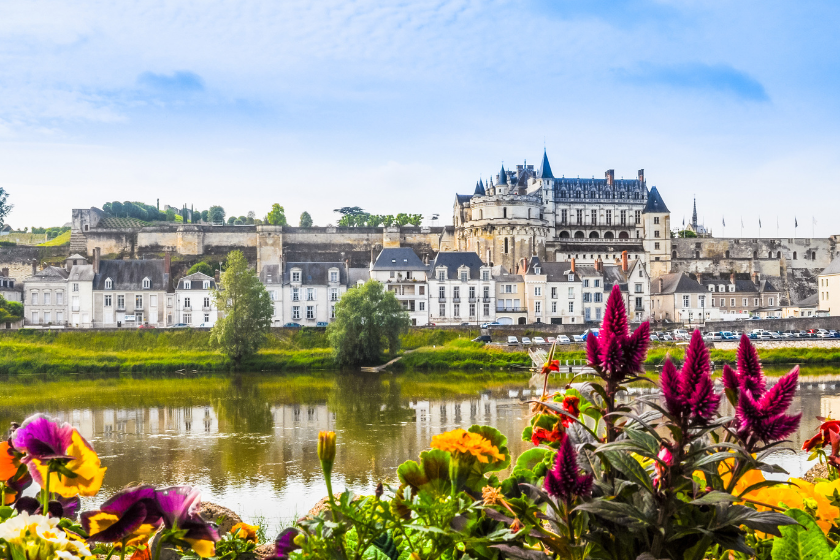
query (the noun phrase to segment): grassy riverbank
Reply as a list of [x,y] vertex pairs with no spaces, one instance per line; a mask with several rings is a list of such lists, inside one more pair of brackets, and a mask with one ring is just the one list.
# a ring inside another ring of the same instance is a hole
[[[209,331],[184,329],[151,331],[12,331],[0,333],[0,374],[142,373],[147,374],[174,373],[179,371],[208,373],[228,372],[232,366],[226,357],[209,347]],[[527,353],[469,342],[470,333],[435,329],[412,329],[403,339],[403,350],[413,350],[391,367],[396,371],[487,371],[524,368],[531,364]],[[323,329],[301,329],[272,332],[264,349],[242,365],[242,370],[256,372],[300,372],[335,369],[335,365]],[[766,365],[796,363],[812,365],[840,363],[840,348],[780,348],[764,349],[759,346],[759,354]],[[668,352],[677,360],[682,360],[685,347],[671,344],[656,344],[650,349],[647,365],[660,365]],[[559,347],[557,358],[564,362],[586,360],[583,347]],[[710,357],[719,364],[736,362],[736,351],[713,349]]]

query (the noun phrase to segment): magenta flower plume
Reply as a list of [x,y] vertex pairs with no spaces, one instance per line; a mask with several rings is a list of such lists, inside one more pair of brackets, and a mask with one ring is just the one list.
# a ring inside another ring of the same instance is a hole
[[723,384],[726,389],[737,390],[740,388],[740,381],[736,372],[726,363],[723,367],[722,376],[722,380]]
[[719,406],[720,396],[714,392],[714,386],[711,376],[711,367],[708,350],[705,345],[699,332],[695,329],[687,349],[683,366],[678,373],[669,358],[666,362],[660,377],[660,384],[667,409],[673,415],[682,417],[686,420],[709,421],[715,414]]
[[784,439],[796,431],[799,425],[802,414],[789,415],[785,413],[795,394],[798,382],[799,369],[796,367],[783,377],[769,390],[758,395],[754,395],[751,391],[745,390],[740,391],[736,416],[736,422],[740,435],[745,438],[753,434],[758,439],[767,443]]
[[644,323],[637,328],[632,335],[628,335],[628,322],[621,292],[617,284],[612,290],[608,299],[603,322],[597,338],[593,336],[587,336],[587,344],[586,349],[589,365],[606,374],[614,380],[619,381],[629,375],[635,374],[640,372],[647,354],[647,350],[649,343],[649,323]]
[[581,475],[577,460],[577,456],[569,437],[565,437],[556,454],[554,467],[545,474],[544,489],[551,495],[562,500],[570,505],[576,498],[588,496],[591,492],[594,478],[591,474]]
[[766,387],[766,379],[763,374],[760,361],[756,350],[747,335],[743,334],[741,338],[737,354],[737,364],[739,385],[739,389],[745,389],[749,391],[754,395],[763,393]]

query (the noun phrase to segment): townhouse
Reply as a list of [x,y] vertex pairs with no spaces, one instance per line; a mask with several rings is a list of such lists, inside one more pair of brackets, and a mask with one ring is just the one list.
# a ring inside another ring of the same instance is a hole
[[382,283],[386,289],[394,294],[403,307],[409,314],[412,325],[417,326],[427,325],[429,321],[429,302],[427,276],[429,265],[423,263],[412,249],[402,248],[384,248],[370,267],[369,277]]
[[259,277],[261,282],[265,287],[268,292],[273,304],[272,326],[277,327],[284,325],[283,304],[283,272],[280,264],[267,264],[262,266]]
[[342,262],[289,262],[284,265],[282,285],[283,317],[283,324],[294,323],[306,326],[325,326],[335,318],[335,306],[347,289],[348,281],[348,266]]
[[430,268],[430,274],[428,278],[430,314],[430,322],[443,325],[448,324],[494,322],[496,311],[496,284],[491,273],[491,267],[483,263],[475,252],[440,252],[436,257]]
[[709,294],[710,306],[718,309],[722,320],[748,319],[753,314],[764,317],[782,315],[781,293],[769,280],[761,280],[757,272],[751,276],[746,274],[740,275],[733,274],[717,276],[697,274],[697,280]]
[[720,307],[709,307],[710,300],[708,290],[695,280],[686,274],[680,272],[662,275],[652,281],[650,290],[651,294],[651,320],[658,322],[681,322],[689,324],[701,325],[708,321],[720,321]]
[[67,311],[68,307],[66,302],[67,280],[69,272],[66,268],[47,266],[39,271],[33,263],[33,274],[24,280],[24,326],[38,326],[65,325],[67,320]]
[[196,272],[180,279],[175,289],[175,311],[178,323],[192,327],[213,327],[218,317],[218,311],[212,293],[217,287],[217,279],[200,272]]
[[98,247],[94,252],[92,289],[93,303],[92,307],[93,327],[128,327],[151,326],[158,327],[171,326],[177,322],[177,310],[175,304],[175,295],[171,285],[169,254],[163,259],[127,260],[100,260]]
[[582,280],[576,271],[575,258],[568,262],[543,262],[535,256],[529,260],[524,276],[526,306],[528,310],[528,323],[575,324],[583,323],[582,290]]

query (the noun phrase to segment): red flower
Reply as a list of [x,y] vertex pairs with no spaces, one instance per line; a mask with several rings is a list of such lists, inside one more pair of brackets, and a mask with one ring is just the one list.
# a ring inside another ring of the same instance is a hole
[[557,422],[551,431],[541,427],[534,427],[532,433],[531,441],[536,447],[542,443],[550,443],[560,441],[565,435],[565,430],[561,427],[561,423]]
[[546,374],[553,372],[559,372],[559,360],[551,360],[553,361],[546,362],[543,367],[541,373]]
[[[564,397],[561,405],[564,410],[576,418],[579,417],[580,412],[579,407],[579,400],[578,396],[568,395]],[[565,415],[561,419],[563,426],[567,427],[574,422],[572,419]]]
[[831,443],[831,433],[840,434],[840,420],[833,420],[831,421],[826,421],[820,426],[816,435],[804,443],[802,449],[806,451],[810,451],[816,448],[821,448]]

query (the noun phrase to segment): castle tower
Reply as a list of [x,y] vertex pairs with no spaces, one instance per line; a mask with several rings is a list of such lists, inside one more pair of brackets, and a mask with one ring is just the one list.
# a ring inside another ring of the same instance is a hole
[[692,219],[691,220],[692,231],[697,232],[698,230],[698,222],[696,204],[696,196],[694,199]]
[[650,276],[653,278],[670,272],[671,250],[670,225],[670,213],[656,187],[652,187],[649,193],[646,205],[642,212],[644,229],[643,244],[650,263]]

